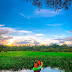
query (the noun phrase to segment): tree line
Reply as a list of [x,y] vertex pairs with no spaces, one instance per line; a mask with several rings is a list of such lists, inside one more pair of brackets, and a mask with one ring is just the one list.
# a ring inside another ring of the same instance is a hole
[[45,46],[47,45],[43,45],[39,46],[41,45],[29,46],[20,46],[22,45],[18,46],[12,46],[0,45],[0,52],[2,51],[6,52],[9,51],[34,51],[47,52],[72,52],[72,46],[69,46],[65,44],[61,45],[62,46],[55,44],[51,44],[53,45]]

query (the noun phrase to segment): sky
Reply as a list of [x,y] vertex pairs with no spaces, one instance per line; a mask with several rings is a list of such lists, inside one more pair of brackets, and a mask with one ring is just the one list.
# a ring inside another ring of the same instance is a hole
[[57,44],[61,45],[63,44],[72,45],[72,4],[69,8],[69,10],[67,10],[61,9],[56,11],[56,12],[52,9],[51,9],[44,7],[39,10],[39,8],[38,7],[33,5],[29,2],[27,2],[24,0],[1,0],[0,3],[0,44],[7,45],[23,45],[27,44],[34,45],[46,45]]

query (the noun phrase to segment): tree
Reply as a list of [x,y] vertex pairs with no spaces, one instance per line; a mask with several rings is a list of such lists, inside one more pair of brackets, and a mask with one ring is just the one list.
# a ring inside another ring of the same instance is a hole
[[55,51],[54,48],[50,48],[49,47],[48,52],[54,52]]
[[64,49],[67,49],[68,48],[67,44],[64,44],[60,46]]
[[44,3],[45,5],[44,6],[49,8],[52,9],[50,8],[55,9],[55,11],[59,9],[65,8],[65,10],[68,10],[70,5],[71,5],[71,2],[72,0],[27,0],[25,1],[30,2],[34,5],[40,8],[44,7],[43,6]]
[[55,48],[60,48],[60,46],[56,44],[52,44],[51,46],[50,44],[50,47]]
[[59,52],[59,48],[57,48],[56,47],[55,52]]
[[1,53],[1,49],[0,47],[0,51]]
[[32,48],[34,48],[34,51],[40,51],[40,48],[36,45]]
[[3,49],[4,52],[7,52],[6,47],[5,45],[0,45],[0,53]]
[[2,51],[3,45],[0,45],[0,53]]

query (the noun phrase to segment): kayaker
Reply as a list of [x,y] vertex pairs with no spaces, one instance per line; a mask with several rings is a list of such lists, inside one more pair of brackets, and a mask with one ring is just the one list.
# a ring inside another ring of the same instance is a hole
[[41,66],[43,66],[43,62],[41,60]]
[[35,60],[34,67],[36,67],[37,69],[38,65],[37,60]]
[[41,66],[41,63],[39,59],[38,61],[38,65]]
[[[34,67],[38,68],[40,65],[40,60],[38,61],[39,60],[35,60]],[[34,72],[40,72],[41,68],[40,70],[34,70]],[[39,65],[38,63],[39,61]]]

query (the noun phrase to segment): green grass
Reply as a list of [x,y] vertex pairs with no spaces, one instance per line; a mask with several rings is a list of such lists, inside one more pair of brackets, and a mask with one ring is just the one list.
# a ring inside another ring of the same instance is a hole
[[66,57],[70,57],[68,56],[72,57],[72,53],[68,52],[70,53],[66,52],[39,52],[27,51],[10,51],[6,52],[0,52],[0,56],[9,57],[15,56],[13,57],[18,56],[47,56],[45,55],[50,56],[63,57],[63,56]]
[[34,61],[37,60],[41,60],[43,63],[44,64],[43,67],[51,66],[52,67],[58,67],[62,69],[65,69],[67,72],[72,71],[72,53],[64,52],[40,52],[26,51],[10,51],[6,52],[1,52],[0,55],[0,69],[9,69],[18,70],[20,67],[20,69],[24,68],[28,69],[32,69],[32,68],[34,65]]

